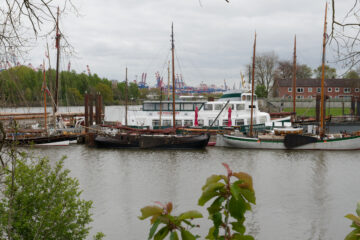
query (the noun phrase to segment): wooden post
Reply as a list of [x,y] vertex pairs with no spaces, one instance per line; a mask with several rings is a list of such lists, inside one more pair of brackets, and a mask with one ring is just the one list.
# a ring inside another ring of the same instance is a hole
[[103,117],[104,108],[103,103],[102,96],[99,92],[99,104],[98,102],[99,106],[98,104],[99,108],[99,124],[101,124],[103,120],[103,119],[102,115]]
[[320,122],[320,105],[321,97],[320,95],[316,95],[316,122]]
[[89,125],[88,114],[88,107],[89,95],[86,91],[85,94],[85,131],[87,134]]
[[93,120],[93,99],[94,101],[93,97],[94,98],[92,94],[90,94],[89,97],[89,126],[92,126],[94,121]]
[[96,125],[99,124],[99,115],[98,117],[99,113],[99,103],[98,94],[97,92],[94,98],[95,98],[95,119]]

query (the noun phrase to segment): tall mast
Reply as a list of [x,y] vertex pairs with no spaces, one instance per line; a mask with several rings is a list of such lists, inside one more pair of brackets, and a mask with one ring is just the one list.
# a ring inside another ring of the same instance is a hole
[[59,8],[58,6],[57,13],[56,30],[56,43],[57,53],[56,70],[56,74],[55,91],[55,97],[54,102],[55,100],[54,109],[54,114],[56,114],[58,107],[58,95],[59,77],[59,68],[60,50],[60,41],[61,35],[59,32]]
[[174,47],[175,49],[174,42],[173,24],[172,22],[171,44],[172,48],[172,99],[173,105],[172,103],[173,109],[173,125],[174,129],[176,127],[175,120],[175,74],[174,57]]
[[293,87],[292,85],[293,89],[293,111],[296,115],[296,73],[297,69],[296,64],[296,34],[294,40],[294,45],[293,62]]
[[324,88],[325,70],[325,60],[326,42],[326,38],[327,20],[327,3],[326,1],[325,14],[324,26],[323,45],[322,64],[322,69],[321,88],[321,99],[320,112],[321,116],[320,135],[322,138],[324,135],[324,120],[325,116],[324,107]]
[[128,76],[128,70],[126,66],[126,72],[125,87],[125,126],[129,125],[128,124],[127,119],[128,121],[127,113],[128,115],[128,79],[127,74]]
[[160,112],[159,113],[160,117],[159,121],[160,119],[160,125],[159,123],[161,129],[162,123],[161,125],[162,119],[162,90],[161,81],[160,83]]
[[256,43],[256,31],[255,33],[255,37],[254,41],[253,54],[252,73],[252,83],[251,94],[252,92],[251,99],[251,112],[250,129],[250,135],[252,138],[253,134],[253,113],[254,105],[253,107],[254,93],[254,87],[255,65],[255,61]]
[[168,61],[168,82],[167,89],[168,101],[170,98],[170,90],[169,92],[170,88],[170,61]]

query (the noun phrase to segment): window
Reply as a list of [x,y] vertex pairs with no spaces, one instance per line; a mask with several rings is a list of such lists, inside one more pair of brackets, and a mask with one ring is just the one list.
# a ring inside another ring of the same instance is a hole
[[171,120],[163,120],[162,122],[162,126],[171,126]]
[[247,97],[247,101],[251,101],[251,96],[249,95],[245,96]]
[[308,89],[308,92],[312,92],[312,88],[310,86]]
[[192,126],[193,124],[193,120],[184,120],[184,126]]
[[340,92],[340,89],[339,88],[335,88],[335,92]]
[[344,93],[350,93],[351,92],[350,88],[344,88]]
[[290,88],[292,87],[288,88],[288,92],[292,92],[292,88]]
[[[215,120],[217,121],[212,125],[215,126],[219,126],[219,120]],[[211,120],[210,118],[209,122],[209,126],[211,126],[211,124],[212,124],[214,120]]]
[[160,120],[157,119],[155,120],[156,119],[152,120],[152,125],[153,127],[158,126],[160,126]]
[[244,94],[242,97],[242,101],[246,101],[246,96]]
[[305,97],[302,95],[298,96],[300,95],[296,96],[296,99],[303,99]]
[[152,111],[150,110],[155,110],[155,104],[153,103],[145,103],[143,109],[143,110],[147,111],[145,110],[150,111],[148,110]]
[[182,126],[182,120],[175,120],[175,125],[178,126]]
[[205,103],[204,108],[205,111],[209,111],[213,110],[213,105],[211,104],[206,104]]
[[193,103],[184,103],[183,106],[183,110],[194,110],[194,106]]
[[244,110],[245,109],[245,105],[243,104],[236,104],[236,110]]
[[321,88],[317,88],[317,93],[320,93],[321,92]]
[[229,125],[228,124],[228,120],[223,120],[223,121],[222,125],[225,126]]
[[312,99],[312,96],[308,96],[308,99]]
[[198,125],[200,126],[204,126],[204,120],[202,119],[198,119]]
[[355,88],[355,92],[359,92],[359,88]]
[[339,96],[335,96],[335,99],[339,99]]
[[[176,111],[180,110],[180,104],[178,103],[175,104],[175,109]],[[172,111],[173,110],[172,106],[172,102],[170,105],[169,103],[169,110]]]
[[327,90],[328,92],[332,92],[332,88],[329,87]]
[[222,104],[215,104],[215,110],[221,110],[222,108]]
[[234,104],[228,104],[228,108],[232,107],[231,108],[233,111],[234,109]]
[[304,92],[304,88],[297,88],[296,91],[298,93],[303,93]]
[[235,123],[236,126],[240,126],[244,125],[244,119],[237,119],[236,118]]

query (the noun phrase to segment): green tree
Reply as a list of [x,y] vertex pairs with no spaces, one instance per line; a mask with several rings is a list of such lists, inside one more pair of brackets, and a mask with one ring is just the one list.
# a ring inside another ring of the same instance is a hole
[[11,168],[5,171],[4,191],[2,193],[2,198],[0,204],[0,239],[85,239],[89,232],[90,227],[87,225],[92,221],[90,211],[93,202],[80,199],[81,191],[77,180],[69,176],[69,170],[63,170],[63,161],[60,161],[52,168],[47,158],[37,159],[28,158],[24,153],[11,164]]
[[95,88],[98,93],[99,91],[101,95],[102,95],[104,103],[107,104],[111,104],[113,101],[113,93],[111,87],[104,83],[100,83],[96,84]]
[[129,85],[128,89],[129,93],[129,99],[131,100],[135,100],[139,98],[140,94],[138,86],[134,83],[132,81]]
[[358,79],[360,78],[358,73],[356,71],[352,70],[350,71],[348,71],[344,77],[346,79]]
[[264,85],[260,84],[256,86],[255,93],[256,94],[258,98],[267,98],[268,94],[266,90],[266,87]]
[[[325,79],[330,79],[335,78],[337,77],[336,70],[335,68],[332,68],[327,65],[325,65]],[[319,68],[314,69],[314,74],[316,78],[321,78],[322,74],[322,66],[317,67]]]

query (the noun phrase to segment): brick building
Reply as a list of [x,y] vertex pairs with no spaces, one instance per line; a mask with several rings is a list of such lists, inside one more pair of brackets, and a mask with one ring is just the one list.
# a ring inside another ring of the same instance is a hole
[[[360,97],[360,79],[325,79],[325,83],[324,92],[330,98],[350,98],[353,96]],[[296,99],[308,99],[315,98],[317,94],[321,94],[321,79],[297,79],[296,84]],[[281,98],[292,98],[292,79],[281,79],[275,84],[277,96]]]

